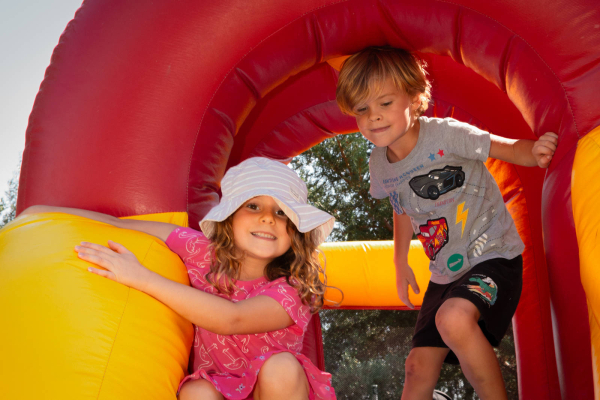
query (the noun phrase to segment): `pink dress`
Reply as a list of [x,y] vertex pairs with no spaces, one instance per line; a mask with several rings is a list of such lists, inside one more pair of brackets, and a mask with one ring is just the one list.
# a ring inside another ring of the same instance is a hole
[[282,352],[289,352],[295,356],[304,369],[310,386],[310,399],[335,399],[335,393],[331,383],[331,375],[318,369],[307,357],[301,354],[303,337],[311,317],[308,306],[303,305],[295,289],[287,283],[285,278],[279,278],[270,282],[264,277],[251,281],[236,281],[238,289],[230,296],[219,293],[206,281],[205,276],[209,271],[211,258],[207,246],[210,242],[201,232],[188,228],[177,228],[171,233],[166,242],[170,249],[179,255],[185,263],[191,284],[195,288],[230,300],[235,302],[261,295],[270,297],[279,302],[295,323],[284,329],[258,334],[234,335],[219,335],[195,326],[195,337],[190,359],[194,372],[183,379],[180,385],[188,381],[202,378],[212,382],[216,389],[227,399],[252,399],[252,393],[261,367],[271,355]]

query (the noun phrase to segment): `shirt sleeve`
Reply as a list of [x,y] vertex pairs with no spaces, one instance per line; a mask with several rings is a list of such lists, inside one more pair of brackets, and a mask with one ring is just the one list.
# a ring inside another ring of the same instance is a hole
[[264,295],[272,298],[281,304],[281,305],[296,324],[304,331],[306,328],[311,317],[310,309],[308,305],[303,304],[297,292],[297,290],[287,283],[286,278],[279,278],[264,287],[257,295]]
[[372,152],[369,162],[370,184],[370,193],[372,197],[378,199],[382,199],[388,197],[388,194],[379,181],[380,177],[377,171],[376,164],[378,162],[377,158],[378,154],[378,150],[376,147]]
[[441,130],[443,135],[451,136],[451,139],[446,138],[445,142],[448,144],[448,149],[453,153],[462,158],[479,160],[485,163],[489,155],[491,141],[489,133],[469,124],[449,118],[445,118],[442,123],[446,126]]
[[166,241],[167,246],[174,252],[179,255],[185,264],[197,265],[198,266],[203,265],[210,261],[210,256],[207,247],[210,243],[209,239],[206,238],[202,232],[189,228],[176,228],[168,237]]

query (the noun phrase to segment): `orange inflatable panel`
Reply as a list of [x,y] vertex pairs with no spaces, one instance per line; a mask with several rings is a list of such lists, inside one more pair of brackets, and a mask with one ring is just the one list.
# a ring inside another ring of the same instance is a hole
[[[326,257],[326,271],[328,279],[328,285],[336,287],[343,291],[344,296],[340,306],[347,307],[367,308],[372,307],[407,307],[400,301],[396,290],[395,269],[393,261],[393,241],[363,241],[361,242],[346,242],[324,243],[321,247]],[[409,287],[409,300],[416,306],[420,306],[431,275],[428,268],[429,262],[420,242],[415,240],[411,242],[408,261],[414,272],[421,293],[415,295]],[[329,289],[326,295],[327,301],[337,303],[342,299],[339,290]]]

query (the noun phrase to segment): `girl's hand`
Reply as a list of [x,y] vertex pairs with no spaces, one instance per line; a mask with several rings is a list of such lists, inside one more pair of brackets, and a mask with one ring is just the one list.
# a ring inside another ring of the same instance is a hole
[[415,294],[419,294],[420,290],[416,281],[412,268],[408,264],[404,263],[400,264],[396,262],[396,280],[397,292],[400,299],[405,305],[414,310],[414,305],[410,302],[408,294],[408,287],[411,286]]
[[557,147],[558,139],[558,135],[551,132],[547,132],[538,139],[534,144],[532,149],[532,153],[537,163],[540,168],[547,168],[551,161],[555,151]]
[[122,245],[112,241],[108,241],[109,248],[93,243],[83,242],[74,248],[81,259],[97,265],[105,269],[89,267],[88,271],[144,292],[152,272],[139,263],[134,254],[128,250]]

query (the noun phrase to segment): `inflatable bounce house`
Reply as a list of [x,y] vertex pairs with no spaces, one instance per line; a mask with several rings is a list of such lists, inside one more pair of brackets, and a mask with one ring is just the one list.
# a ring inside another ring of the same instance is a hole
[[[426,115],[457,118],[509,138],[535,138],[548,131],[559,134],[559,146],[549,170],[517,167],[493,160],[487,161],[526,244],[523,294],[514,321],[521,400],[600,399],[600,275],[595,273],[600,257],[599,237],[600,151],[600,9],[596,0],[418,0],[258,0],[180,1],[86,0],[68,25],[53,54],[30,117],[20,180],[18,211],[37,204],[78,207],[119,216],[167,221],[194,226],[218,200],[220,179],[228,168],[253,155],[287,161],[328,137],[357,131],[355,120],[341,114],[334,99],[340,59],[370,45],[390,45],[416,51],[428,62],[434,98]],[[63,214],[38,214],[18,218],[0,231],[0,274],[1,332],[0,391],[2,398],[89,399],[174,399],[178,382],[186,371],[193,326],[152,298],[87,272],[71,248],[82,239],[104,243],[109,238],[127,245],[147,266],[172,279],[187,283],[185,267],[161,242],[143,234],[122,230]],[[370,242],[326,245],[330,283],[341,287],[347,295],[341,307],[402,308],[393,286],[390,243]],[[323,366],[318,316],[307,336],[304,352]],[[410,262],[426,271],[423,251],[415,248]],[[422,288],[428,279],[423,271]]]

